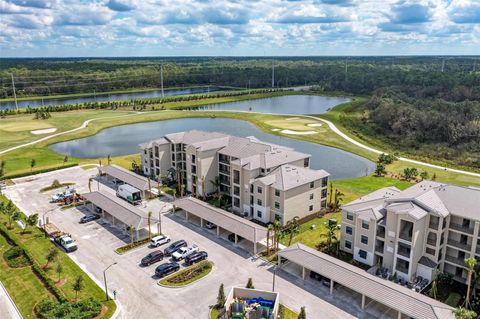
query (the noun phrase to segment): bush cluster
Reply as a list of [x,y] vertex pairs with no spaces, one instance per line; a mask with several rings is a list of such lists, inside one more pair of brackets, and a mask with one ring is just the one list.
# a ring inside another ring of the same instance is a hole
[[102,306],[100,302],[92,298],[88,298],[81,301],[75,302],[69,302],[57,303],[50,299],[46,299],[42,301],[35,307],[35,311],[38,316],[43,319],[55,319],[59,318],[68,319],[88,319],[96,317],[101,311]]
[[17,246],[13,246],[4,253],[4,258],[6,261],[9,267],[14,268],[18,268],[27,266],[31,265],[30,261],[29,260],[26,256],[23,249],[22,248]]

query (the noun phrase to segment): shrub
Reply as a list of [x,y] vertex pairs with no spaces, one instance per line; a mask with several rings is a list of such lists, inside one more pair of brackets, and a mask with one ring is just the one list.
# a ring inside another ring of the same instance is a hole
[[462,296],[460,294],[453,292],[451,293],[450,293],[448,297],[445,301],[445,303],[452,307],[457,307],[460,302],[460,301],[462,298]]
[[22,248],[17,246],[13,246],[4,253],[4,258],[9,266],[9,267],[14,268],[18,268],[27,266],[31,265],[30,261],[29,260],[26,256],[23,249]]
[[59,318],[70,319],[88,319],[96,317],[101,311],[101,303],[93,298],[89,298],[84,300],[76,302],[67,302],[59,303],[55,302],[50,299],[46,299],[42,301],[36,306],[35,311],[40,318],[47,319],[55,319]]

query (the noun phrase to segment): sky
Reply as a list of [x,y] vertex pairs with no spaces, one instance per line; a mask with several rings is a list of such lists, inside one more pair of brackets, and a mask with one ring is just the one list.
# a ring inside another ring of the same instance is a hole
[[177,0],[0,0],[0,57],[140,56],[250,56],[395,55],[480,55],[480,0],[267,0],[261,1],[241,0]]

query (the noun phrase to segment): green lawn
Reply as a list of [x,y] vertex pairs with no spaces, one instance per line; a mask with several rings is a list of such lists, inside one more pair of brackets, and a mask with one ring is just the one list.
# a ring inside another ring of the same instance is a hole
[[[189,284],[201,279],[206,276],[212,271],[213,265],[209,260],[204,260],[202,261],[179,271],[160,280],[159,284],[166,286],[177,287],[181,287]],[[201,272],[198,272],[194,275],[190,275],[196,268]]]
[[[55,271],[55,267],[57,263],[61,263],[63,267],[63,271],[61,275],[61,282],[58,287],[70,301],[75,298],[75,293],[72,288],[75,278],[79,275],[83,275],[85,287],[78,295],[80,299],[91,297],[103,302],[108,309],[101,318],[108,318],[115,312],[115,305],[112,301],[104,302],[104,292],[86,273],[61,250],[54,245],[49,239],[45,238],[40,229],[32,226],[29,230],[32,232],[23,233],[16,223],[14,223],[11,232],[28,250],[40,265],[46,265],[46,254],[53,248],[58,249],[59,253],[57,258],[48,269],[44,269],[49,277],[57,283],[58,275]],[[2,256],[0,278],[25,317],[32,318],[31,314],[34,305],[43,298],[51,297],[51,295],[45,288],[41,282],[31,270],[30,267],[17,269],[12,269],[6,268]],[[0,223],[7,224],[7,216],[0,213]],[[1,240],[0,244],[2,250],[6,248],[3,236],[0,236]],[[0,196],[0,201],[6,201],[5,197]]]

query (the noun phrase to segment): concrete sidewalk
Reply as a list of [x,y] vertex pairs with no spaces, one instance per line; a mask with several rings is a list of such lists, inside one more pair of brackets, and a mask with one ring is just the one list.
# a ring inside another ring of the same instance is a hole
[[3,285],[1,281],[0,284],[0,310],[1,318],[12,319],[23,319],[23,318],[10,296]]

